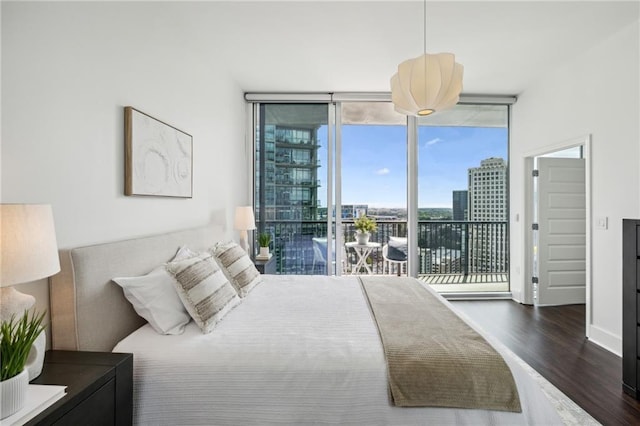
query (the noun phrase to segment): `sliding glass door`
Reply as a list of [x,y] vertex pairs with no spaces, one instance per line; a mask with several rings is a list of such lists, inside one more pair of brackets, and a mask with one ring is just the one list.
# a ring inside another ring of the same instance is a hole
[[[508,291],[509,244],[508,219],[508,141],[509,106],[504,104],[459,104],[450,110],[417,119],[398,114],[388,100],[335,99],[329,97],[315,103],[309,101],[268,103],[261,101],[254,102],[255,138],[255,203],[258,231],[271,233],[279,274],[372,274],[395,273],[414,275],[443,292]],[[370,248],[356,247],[354,221],[363,214],[374,218],[379,226],[370,236]]]
[[327,261],[318,250],[314,243],[327,238],[327,211],[328,187],[327,183],[328,149],[328,104],[266,104],[262,103],[256,111],[255,168],[255,209],[258,232],[272,235],[273,252],[277,261],[277,269],[280,274],[310,274],[327,272]]
[[436,289],[443,292],[503,292],[509,290],[508,279],[508,107],[504,105],[457,105],[453,109],[418,119],[417,141],[419,162],[418,183],[418,225],[417,236],[419,256],[419,275]]
[[[336,207],[340,213],[337,229],[338,241],[342,237],[342,260],[341,264],[343,273],[365,273],[381,274],[389,271],[390,263],[386,261],[388,255],[390,238],[407,239],[407,124],[406,116],[397,113],[390,102],[342,102],[336,110],[339,114],[336,143],[338,170],[336,182]],[[358,247],[355,236],[354,220],[365,215],[375,220],[378,228],[369,236],[369,248]],[[370,251],[358,264],[362,250]]]

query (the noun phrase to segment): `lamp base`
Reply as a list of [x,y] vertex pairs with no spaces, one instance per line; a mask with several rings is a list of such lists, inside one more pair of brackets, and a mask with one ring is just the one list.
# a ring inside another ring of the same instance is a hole
[[4,322],[10,320],[12,316],[17,317],[23,315],[24,311],[30,309],[35,303],[35,297],[19,292],[14,287],[2,287],[0,290],[0,321]]
[[249,253],[248,234],[247,230],[240,230],[240,247],[244,249],[247,253]]
[[[17,319],[34,306],[35,302],[35,297],[22,293],[11,287],[2,287],[0,290],[0,322],[8,321],[13,317]],[[28,377],[29,381],[35,378],[41,374],[43,366],[44,357],[46,349],[46,334],[44,330],[36,339],[29,353],[25,367],[28,371]]]
[[25,367],[28,371],[29,381],[33,380],[41,374],[43,368],[43,364],[46,350],[46,332],[43,330],[36,339],[31,348],[27,359]]

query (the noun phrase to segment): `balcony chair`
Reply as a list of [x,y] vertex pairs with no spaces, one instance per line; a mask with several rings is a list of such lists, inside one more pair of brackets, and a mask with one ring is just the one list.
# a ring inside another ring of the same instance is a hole
[[[312,272],[315,273],[316,269],[316,265],[321,265],[326,274],[327,258],[326,260],[327,246],[327,238],[319,237],[313,237],[312,240],[313,253]],[[342,245],[342,273],[347,273],[347,266],[347,254],[345,249]],[[333,240],[333,264],[335,264],[335,240]]]
[[383,272],[391,274],[395,271],[398,275],[407,274],[407,238],[399,237],[390,237],[388,243],[384,245],[382,249],[383,263]]

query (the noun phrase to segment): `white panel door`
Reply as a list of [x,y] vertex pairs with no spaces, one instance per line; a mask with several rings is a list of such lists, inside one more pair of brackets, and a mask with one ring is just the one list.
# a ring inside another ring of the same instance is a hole
[[584,304],[586,300],[586,210],[585,165],[584,159],[566,158],[538,158],[538,175],[538,288],[536,305],[546,305]]

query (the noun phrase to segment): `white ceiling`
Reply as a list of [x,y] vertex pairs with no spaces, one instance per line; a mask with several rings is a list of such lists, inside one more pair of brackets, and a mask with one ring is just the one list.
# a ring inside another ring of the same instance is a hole
[[[223,58],[230,74],[245,92],[318,92],[389,91],[389,80],[400,61],[420,55],[423,49],[423,2],[417,1],[302,1],[215,2],[207,5],[216,9],[215,19],[199,23],[224,29],[226,44],[216,46],[215,58]],[[427,2],[427,51],[434,53],[446,51],[455,53],[457,61],[464,66],[464,93],[517,95],[541,76],[635,21],[639,20],[639,5],[637,1],[534,1],[465,1]],[[201,20],[213,17],[210,13],[204,13]],[[615,66],[615,64],[594,64],[594,66]]]
[[[120,20],[127,21],[127,10],[148,8],[153,30],[141,29],[140,39],[149,40],[157,46],[143,46],[149,53],[163,50],[163,41],[181,42],[190,65],[199,62],[203,70],[216,70],[227,75],[246,92],[388,92],[390,79],[400,62],[423,54],[423,2],[419,0],[396,1],[364,0],[341,1],[319,0],[254,0],[146,1],[138,2],[112,2],[113,7],[122,7]],[[503,1],[441,1],[427,0],[426,41],[429,53],[452,52],[464,67],[463,94],[518,95],[543,75],[632,23],[640,20],[640,0]],[[83,0],[66,4],[84,10],[90,2],[101,8],[99,0]],[[123,23],[113,21],[113,31],[129,30]],[[617,66],[610,62],[592,66]],[[14,0],[18,2],[36,3],[28,0]]]

